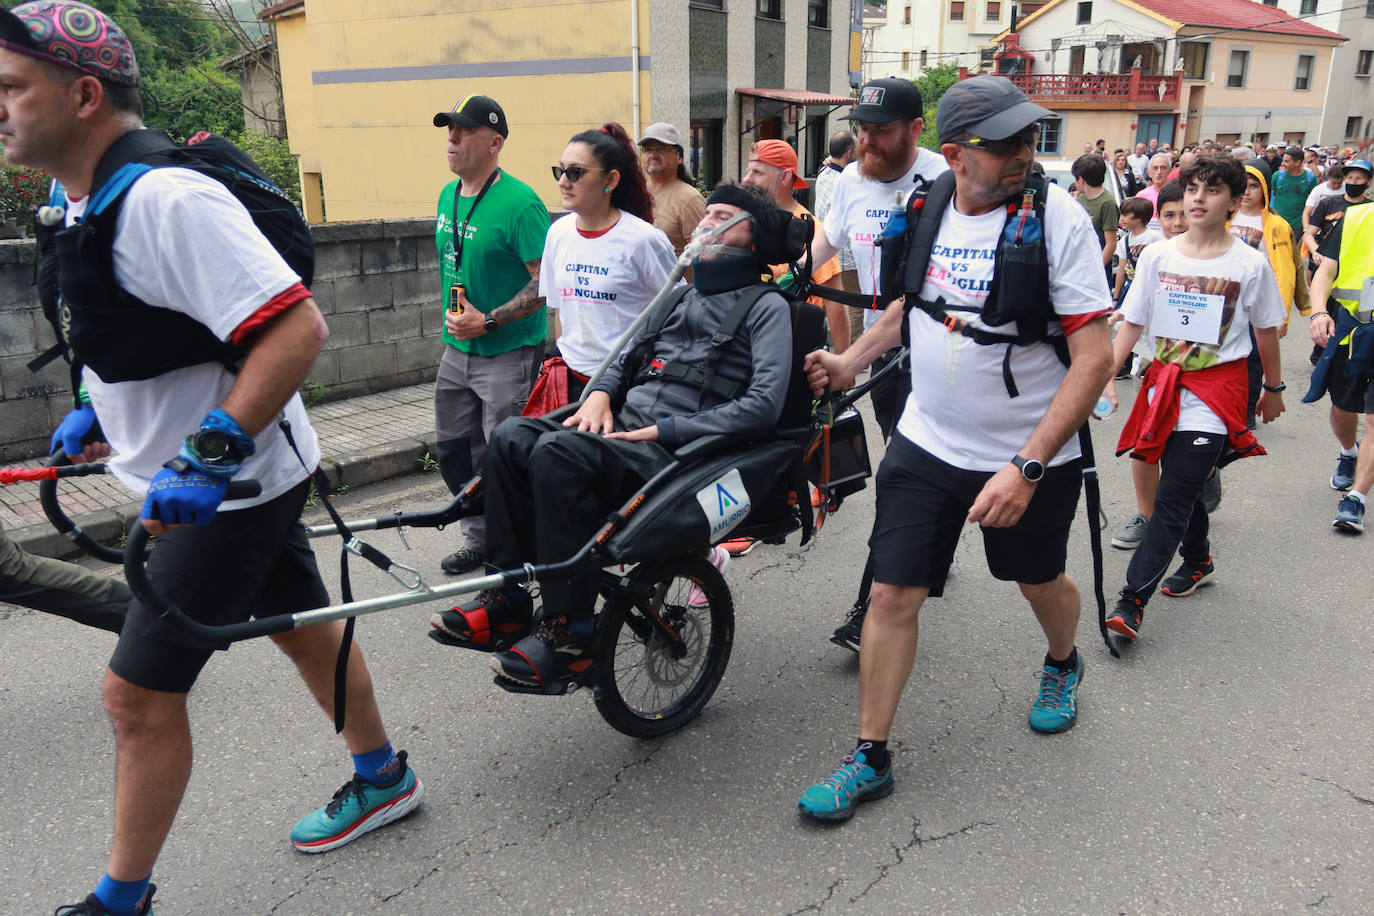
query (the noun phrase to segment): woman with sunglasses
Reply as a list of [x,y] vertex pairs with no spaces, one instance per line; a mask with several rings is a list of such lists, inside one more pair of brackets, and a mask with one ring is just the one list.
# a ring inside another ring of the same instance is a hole
[[540,273],[540,292],[555,311],[555,332],[559,354],[570,370],[568,398],[577,399],[588,377],[667,280],[677,258],[666,235],[652,224],[653,199],[640,168],[638,150],[621,125],[611,122],[597,130],[582,131],[570,140],[553,172],[561,193],[561,205],[570,213],[554,222],[547,235]]

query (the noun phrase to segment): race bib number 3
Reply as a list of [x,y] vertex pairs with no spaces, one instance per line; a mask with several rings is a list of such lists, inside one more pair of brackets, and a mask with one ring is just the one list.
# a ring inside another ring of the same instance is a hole
[[1219,344],[1225,297],[1221,295],[1213,295],[1176,290],[1158,290],[1155,297],[1151,332],[1153,336],[1215,346]]

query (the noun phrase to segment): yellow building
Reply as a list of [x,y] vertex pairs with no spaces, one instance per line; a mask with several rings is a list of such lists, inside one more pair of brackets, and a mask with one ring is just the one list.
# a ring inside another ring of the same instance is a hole
[[487,94],[502,105],[511,128],[501,165],[533,187],[551,207],[559,200],[550,171],[572,134],[614,119],[635,136],[654,121],[670,121],[690,140],[690,164],[707,184],[742,174],[743,153],[755,137],[779,136],[796,140],[804,168],[813,172],[823,155],[826,136],[858,79],[859,33],[848,0],[837,6],[834,0],[583,0],[488,0],[459,4],[437,0],[401,0],[383,5],[362,0],[287,0],[261,12],[276,30],[290,149],[299,156],[305,211],[312,222],[430,215],[440,187],[452,177],[446,168],[444,132],[433,126],[432,117],[469,93]]

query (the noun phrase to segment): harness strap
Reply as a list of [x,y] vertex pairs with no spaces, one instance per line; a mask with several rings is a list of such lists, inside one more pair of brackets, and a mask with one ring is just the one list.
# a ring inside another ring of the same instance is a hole
[[1090,546],[1093,559],[1094,593],[1097,604],[1099,629],[1104,642],[1113,657],[1121,657],[1118,651],[1113,645],[1106,626],[1106,604],[1105,600],[1102,537],[1102,517],[1100,487],[1095,461],[1089,422],[1085,421],[1078,434],[1083,463],[1082,471],[1086,506],[1090,533]]

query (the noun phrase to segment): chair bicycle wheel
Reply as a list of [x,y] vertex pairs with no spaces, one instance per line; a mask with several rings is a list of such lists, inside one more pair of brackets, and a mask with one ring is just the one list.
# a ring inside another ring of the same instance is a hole
[[733,645],[734,615],[732,599],[722,575],[704,557],[680,556],[655,564],[642,564],[629,575],[629,586],[606,599],[597,624],[604,677],[594,700],[599,712],[611,727],[631,737],[650,738],[674,731],[698,715],[713,694],[723,676]]

